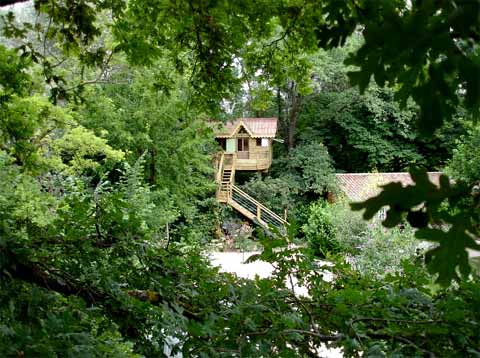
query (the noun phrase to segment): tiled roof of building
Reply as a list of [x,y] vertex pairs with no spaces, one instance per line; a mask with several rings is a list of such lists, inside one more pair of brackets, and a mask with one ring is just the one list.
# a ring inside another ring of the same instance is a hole
[[251,133],[252,137],[257,138],[274,138],[276,134],[277,128],[277,118],[239,118],[234,121],[228,122],[221,128],[215,132],[216,138],[228,138],[232,136],[236,131],[241,122],[248,132]]
[[[409,173],[399,172],[401,173],[354,173],[336,174],[337,181],[341,189],[350,201],[355,202],[364,201],[379,194],[382,190],[380,186],[395,182],[400,182],[404,186],[411,185],[414,183]],[[438,187],[441,174],[441,172],[428,172],[428,176],[430,181]]]

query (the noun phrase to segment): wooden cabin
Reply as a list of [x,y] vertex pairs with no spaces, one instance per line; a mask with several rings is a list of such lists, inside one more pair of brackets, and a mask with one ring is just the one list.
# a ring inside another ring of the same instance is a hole
[[272,142],[277,132],[277,118],[241,118],[234,121],[228,122],[215,130],[215,139],[224,150],[216,156],[216,179],[217,185],[216,198],[218,202],[227,204],[249,219],[267,229],[271,226],[275,227],[283,231],[288,224],[285,218],[279,216],[235,185],[235,171],[263,171],[270,168],[272,161]]
[[229,122],[215,132],[215,138],[226,154],[235,154],[236,160],[236,170],[255,171],[261,171],[266,170],[271,166],[272,160],[272,142],[275,137],[277,129],[277,118],[242,118]]

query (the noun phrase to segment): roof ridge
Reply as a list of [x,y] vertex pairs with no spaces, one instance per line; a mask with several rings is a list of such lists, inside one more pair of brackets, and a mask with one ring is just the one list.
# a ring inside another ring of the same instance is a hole
[[278,118],[274,117],[249,117],[244,118],[238,118],[234,120],[230,120],[220,125],[220,129],[216,130],[215,136],[218,138],[229,138],[233,136],[240,126],[243,126],[249,134],[251,138],[274,138],[276,135],[278,122]]

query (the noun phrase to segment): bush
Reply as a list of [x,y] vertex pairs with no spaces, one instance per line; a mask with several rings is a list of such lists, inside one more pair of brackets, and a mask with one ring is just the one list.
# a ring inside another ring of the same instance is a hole
[[366,233],[369,229],[369,223],[363,219],[361,213],[352,211],[348,203],[344,201],[340,201],[333,204],[328,205],[326,209],[330,212],[330,216],[332,217],[333,223],[336,228],[336,238],[342,252],[353,254],[357,253],[363,242]]
[[318,202],[312,204],[310,207],[310,213],[306,224],[302,225],[302,229],[309,244],[315,255],[321,257],[325,257],[328,252],[333,252],[335,253],[340,251],[340,246],[337,240],[338,231],[333,219],[332,212],[325,203]]
[[472,128],[468,136],[463,136],[458,143],[458,147],[454,151],[453,156],[446,169],[447,174],[451,175],[453,179],[463,181],[470,184],[480,180],[480,126],[477,126]]
[[303,233],[315,255],[325,257],[327,252],[344,254],[352,264],[355,269],[366,275],[372,275],[382,278],[385,274],[401,271],[402,260],[414,258],[418,251],[424,244],[414,237],[414,230],[410,227],[387,229],[382,227],[380,223],[365,221],[358,212],[351,211],[347,202],[340,201],[333,204],[328,204],[321,202],[314,203],[310,206],[307,222],[302,227]]
[[282,216],[286,208],[289,220],[296,222],[299,227],[305,224],[309,215],[309,203],[326,196],[327,192],[337,192],[337,186],[331,159],[325,147],[320,143],[307,143],[294,148],[288,155],[275,160],[272,169],[271,175],[263,179],[260,175],[243,184],[242,189],[273,211]]
[[336,183],[332,161],[326,147],[320,143],[312,142],[299,145],[290,152],[288,156],[275,160],[272,167],[272,173],[278,175],[278,177],[289,177],[289,180],[295,182],[300,194],[303,195],[313,195],[318,197],[324,195],[327,191],[332,192],[337,190]]
[[264,205],[279,215],[283,217],[283,210],[287,208],[289,212],[297,206],[298,202],[298,195],[299,189],[297,183],[288,176],[282,176],[284,177],[277,178],[267,177],[263,179],[260,177],[253,178],[242,186],[242,189]]
[[364,275],[372,275],[380,278],[389,273],[398,272],[402,270],[402,260],[413,260],[422,250],[423,243],[414,237],[414,230],[408,226],[402,229],[398,228],[391,229],[387,229],[378,224],[373,224],[363,237],[363,242],[358,252],[352,259],[354,267]]

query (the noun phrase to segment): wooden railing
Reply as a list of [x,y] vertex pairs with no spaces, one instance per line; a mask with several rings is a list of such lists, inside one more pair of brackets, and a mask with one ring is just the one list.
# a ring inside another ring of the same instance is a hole
[[236,152],[237,155],[237,159],[243,160],[241,159],[260,160],[268,160],[270,157],[270,152],[268,151],[240,151]]
[[243,211],[241,213],[253,220],[256,219],[261,225],[266,226],[273,226],[278,228],[282,228],[288,225],[287,221],[282,218],[236,186],[232,185],[229,191],[228,202],[230,204],[234,203],[242,207]]
[[228,202],[228,198],[230,194],[229,189],[234,182],[235,175],[236,155],[233,153],[222,153],[219,159],[219,162],[217,166],[217,176],[216,174],[217,189],[216,196],[218,201],[223,202]]
[[268,151],[257,151],[259,152],[250,153],[250,158],[252,159],[261,160],[265,160],[270,158],[270,152]]
[[250,157],[250,152],[248,151],[238,151],[237,154],[238,159],[249,159]]
[[223,152],[217,154],[216,163],[216,181],[218,184],[221,180],[222,172],[223,172],[224,158],[225,153]]
[[216,180],[217,182],[217,192],[216,196],[218,201],[227,203],[249,219],[267,228],[271,226],[281,229],[285,228],[288,224],[286,220],[279,216],[252,197],[234,185],[235,172],[236,166],[236,153],[222,153],[218,159]]

